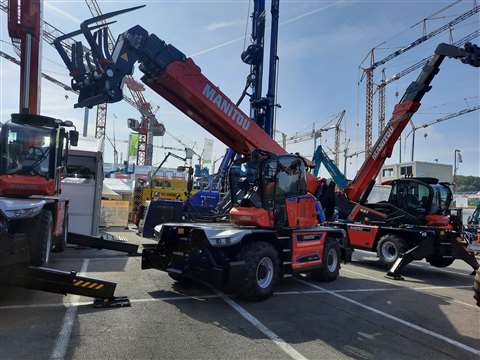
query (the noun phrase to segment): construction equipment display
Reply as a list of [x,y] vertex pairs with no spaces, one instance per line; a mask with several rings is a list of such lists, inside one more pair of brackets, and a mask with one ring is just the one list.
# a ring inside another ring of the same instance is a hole
[[[92,50],[92,55],[82,53],[82,42],[77,42],[72,50],[74,57],[70,59],[61,46],[56,46],[72,77],[72,87],[80,92],[76,107],[90,107],[104,102],[113,103],[121,100],[123,77],[132,74],[134,64],[138,61],[143,74],[142,81],[237,153],[244,155],[232,165],[229,174],[232,201],[234,206],[230,212],[231,224],[198,224],[178,223],[158,225],[155,229],[158,244],[144,250],[142,254],[142,268],[159,268],[169,273],[172,278],[181,281],[190,277],[200,278],[222,285],[229,285],[245,298],[257,300],[270,296],[276,283],[284,273],[299,272],[310,272],[317,278],[329,281],[337,279],[345,231],[340,229],[319,226],[314,193],[318,184],[317,179],[306,171],[306,162],[301,156],[287,154],[274,140],[203,75],[199,67],[176,48],[137,25],[119,36],[113,52],[108,52],[104,45],[104,30],[100,28],[93,33],[90,25],[141,7],[135,7],[110,13],[84,21],[79,30],[69,34],[73,36],[83,33]],[[274,12],[279,2],[275,0],[272,4]]]
[[389,275],[396,279],[401,278],[401,270],[411,261],[425,259],[432,265],[438,267],[448,266],[456,259],[463,259],[476,271],[479,266],[472,251],[467,250],[467,243],[463,234],[461,213],[453,214],[449,208],[452,198],[452,193],[448,185],[431,178],[408,178],[395,180],[388,183],[392,187],[388,201],[372,204],[367,203],[367,199],[375,182],[375,179],[386,159],[391,156],[395,144],[406,126],[419,107],[421,99],[431,88],[431,82],[438,72],[441,64],[446,57],[457,59],[466,64],[476,67],[480,67],[480,49],[475,45],[467,43],[464,48],[446,44],[441,44],[437,47],[433,56],[423,68],[416,80],[410,84],[402,98],[395,108],[392,117],[354,178],[339,195],[337,203],[342,220],[338,225],[347,231],[350,247],[377,252],[382,262],[390,266]]

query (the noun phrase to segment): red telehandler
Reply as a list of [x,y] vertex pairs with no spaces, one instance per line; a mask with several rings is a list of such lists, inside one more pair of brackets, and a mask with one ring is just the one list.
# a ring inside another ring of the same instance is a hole
[[[110,13],[84,21],[80,30],[56,39],[57,48],[72,77],[72,87],[80,93],[76,107],[89,107],[106,102],[113,103],[121,100],[123,79],[132,73],[136,62],[140,62],[140,69],[143,73],[142,81],[237,153],[243,156],[231,166],[229,177],[233,207],[230,213],[231,224],[216,224],[180,223],[159,225],[154,229],[158,245],[144,249],[142,256],[142,269],[156,268],[167,272],[174,279],[181,281],[192,277],[202,279],[220,286],[228,285],[246,299],[259,300],[270,296],[276,283],[284,273],[306,272],[321,280],[331,281],[337,279],[342,255],[348,259],[348,254],[344,253],[344,230],[319,225],[314,194],[318,185],[316,179],[306,171],[306,161],[298,155],[288,154],[260,127],[203,75],[199,67],[176,48],[137,25],[120,35],[111,54],[106,46],[106,30],[102,29],[92,32],[91,25],[140,7],[135,7]],[[84,54],[82,42],[76,42],[72,49],[73,57],[69,58],[60,45],[63,38],[83,34],[91,49],[91,54]]]
[[454,213],[449,209],[452,199],[452,192],[449,185],[432,178],[401,178],[384,184],[392,186],[388,200],[377,203],[368,203],[367,199],[373,187],[376,178],[386,159],[391,156],[394,146],[404,129],[420,106],[421,99],[431,88],[431,82],[438,72],[441,64],[446,57],[458,59],[463,63],[476,67],[480,67],[480,49],[475,45],[467,43],[464,48],[446,44],[439,44],[433,56],[423,68],[416,80],[411,83],[400,101],[395,107],[393,115],[353,180],[349,182],[343,190],[337,194],[337,206],[342,220],[335,222],[336,226],[343,228],[348,235],[348,243],[351,248],[376,251],[382,262],[391,267],[387,275],[401,280],[401,270],[412,261],[425,259],[434,267],[447,267],[456,259],[461,259],[470,264],[475,272],[479,267],[473,251],[467,249],[468,241],[463,231],[462,217],[460,212]]
[[50,259],[51,251],[63,251],[67,243],[137,253],[137,246],[68,232],[68,213],[69,201],[61,197],[61,180],[66,173],[69,146],[77,146],[79,135],[72,122],[39,115],[40,93],[40,26],[41,2],[10,0],[8,29],[10,36],[20,42],[20,113],[11,115],[11,119],[2,125],[0,133],[0,285],[14,286],[62,294],[68,293],[97,298],[95,304],[102,307],[115,306],[129,306],[128,298],[114,296],[116,283],[80,276],[75,272],[60,271],[46,267]]

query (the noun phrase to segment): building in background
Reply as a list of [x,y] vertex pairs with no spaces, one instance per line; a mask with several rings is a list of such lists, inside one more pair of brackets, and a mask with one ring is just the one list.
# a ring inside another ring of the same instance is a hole
[[392,164],[384,165],[377,179],[377,183],[381,184],[382,182],[405,177],[430,177],[440,179],[438,181],[452,183],[453,181],[453,165],[428,162],[416,161],[412,162],[408,162],[397,164]]

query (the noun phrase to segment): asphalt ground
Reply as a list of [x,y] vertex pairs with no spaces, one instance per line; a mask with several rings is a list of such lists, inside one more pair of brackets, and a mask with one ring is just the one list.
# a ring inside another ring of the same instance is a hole
[[[340,279],[331,283],[319,283],[304,277],[287,277],[279,284],[273,297],[263,302],[249,303],[202,285],[180,286],[158,270],[140,270],[140,257],[127,257],[111,251],[69,248],[64,254],[55,254],[50,266],[64,270],[83,270],[85,275],[119,283],[115,294],[128,296],[133,304],[130,308],[93,309],[91,299],[71,295],[65,296],[14,288],[0,288],[0,359],[281,359],[436,359],[480,359],[480,309],[474,305],[472,286],[473,282],[468,266],[459,261],[445,269],[438,269],[421,262],[413,263],[405,270],[405,281],[393,281],[384,277],[385,269],[380,266],[372,254],[356,251],[353,262],[342,266]],[[131,233],[117,233],[134,243],[149,243]]]

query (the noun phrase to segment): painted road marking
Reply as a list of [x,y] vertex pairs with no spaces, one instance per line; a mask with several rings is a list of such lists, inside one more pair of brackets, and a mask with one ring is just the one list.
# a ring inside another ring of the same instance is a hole
[[[77,313],[78,309],[78,306],[69,306],[66,311],[63,320],[63,324],[61,329],[56,339],[54,349],[53,349],[49,359],[51,360],[64,359],[68,348],[72,331]],[[80,274],[85,274],[88,268],[89,260],[85,259],[83,262],[80,270]],[[78,302],[80,296],[75,294],[72,298],[72,303]]]
[[347,297],[324,288],[301,279],[295,279],[301,283],[314,288],[320,290],[324,291],[333,296],[338,298],[379,315],[394,321],[425,334],[450,344],[456,347],[471,353],[475,355],[480,356],[480,350],[479,350],[450,338],[435,332],[427,329],[415,324],[392,315]]
[[252,324],[252,325],[269,338],[282,350],[294,360],[307,360],[307,358],[301,354],[290,345],[262,323],[255,317],[244,308],[236,302],[229,297],[222,293],[216,290],[214,290],[217,295],[222,298],[225,302],[242,316],[246,320]]
[[[379,292],[392,291],[390,292],[409,290],[430,290],[453,289],[471,288],[471,285],[462,285],[454,286],[430,286],[412,287],[378,288],[368,288],[344,289],[328,290],[335,293]],[[8,305],[0,306],[0,310],[10,310],[33,309],[49,308],[66,307],[65,308],[92,305],[92,301],[87,301],[75,302],[73,301],[68,303],[50,303],[34,304]],[[194,296],[183,295],[177,296],[150,298],[144,298],[130,299],[130,303],[154,302],[192,300],[202,300],[215,298],[219,298],[219,295],[202,295]],[[274,292],[274,295],[284,296],[285,295],[297,295],[320,294],[328,293],[322,290],[295,290],[293,291],[280,291]],[[462,303],[461,301],[456,300],[452,300],[453,302]],[[464,303],[463,304],[471,306],[475,308],[476,306]]]

